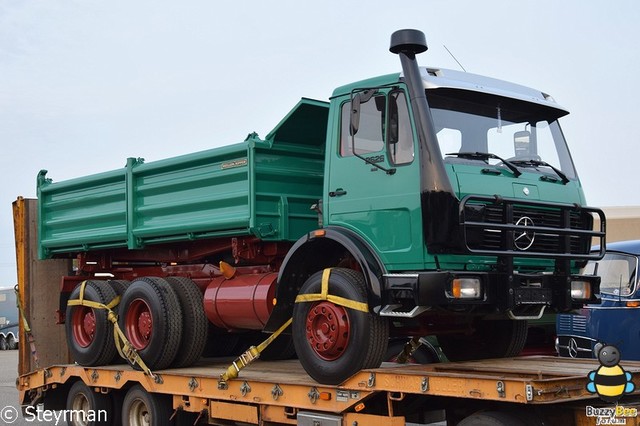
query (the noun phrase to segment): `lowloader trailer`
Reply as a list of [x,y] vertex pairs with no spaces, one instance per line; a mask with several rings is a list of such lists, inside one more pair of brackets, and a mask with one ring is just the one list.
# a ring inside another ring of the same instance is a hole
[[588,390],[589,374],[599,369],[598,360],[535,356],[437,363],[421,365],[384,362],[380,367],[360,370],[338,385],[322,385],[307,374],[298,359],[267,361],[259,359],[237,373],[238,360],[234,358],[201,358],[189,367],[144,371],[123,361],[100,366],[84,366],[74,363],[65,342],[65,328],[54,321],[60,283],[54,271],[63,271],[73,267],[70,259],[37,259],[37,200],[20,198],[13,204],[17,253],[22,343],[19,347],[19,376],[16,382],[25,418],[65,416],[71,425],[166,425],[170,424],[342,426],[387,425],[392,426],[438,424],[457,425],[575,425],[616,424],[638,425],[635,415],[640,407],[640,362],[620,362],[621,367],[631,375],[637,390],[629,394],[621,394],[617,404],[606,402]]

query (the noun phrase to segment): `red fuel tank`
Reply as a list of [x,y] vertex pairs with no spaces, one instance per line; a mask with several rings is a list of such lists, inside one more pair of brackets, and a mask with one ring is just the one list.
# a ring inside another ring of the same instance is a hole
[[278,274],[273,272],[270,273],[238,275],[230,279],[220,276],[213,279],[206,288],[204,296],[204,309],[209,320],[218,327],[228,329],[262,330],[268,319],[273,307],[273,300],[275,296],[276,283]]

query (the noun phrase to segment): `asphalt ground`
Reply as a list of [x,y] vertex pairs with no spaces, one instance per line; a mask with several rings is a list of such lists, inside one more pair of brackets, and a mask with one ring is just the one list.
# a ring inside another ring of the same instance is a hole
[[[4,351],[0,351],[0,426],[9,425],[29,426],[30,425],[56,425],[55,413],[40,413],[41,421],[38,421],[37,412],[32,412],[32,415],[23,416],[19,400],[19,393],[16,387],[16,382],[18,367],[18,350],[8,350]],[[67,423],[58,418],[58,425],[65,425]],[[48,421],[44,421],[45,417]]]

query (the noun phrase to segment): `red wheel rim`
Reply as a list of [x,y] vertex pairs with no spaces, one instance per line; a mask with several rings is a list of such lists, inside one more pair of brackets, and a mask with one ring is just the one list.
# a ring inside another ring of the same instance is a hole
[[318,356],[324,360],[331,361],[338,359],[344,352],[348,344],[350,332],[349,318],[346,309],[329,302],[324,301],[312,305],[307,315],[305,327],[307,339],[311,347]]
[[88,347],[94,340],[96,328],[96,318],[93,309],[84,306],[80,306],[74,309],[71,320],[72,326],[72,334],[75,342],[80,346],[84,348]]
[[146,348],[150,340],[153,329],[153,321],[150,307],[143,299],[135,299],[129,306],[125,319],[125,332],[127,337],[136,350],[140,350]]

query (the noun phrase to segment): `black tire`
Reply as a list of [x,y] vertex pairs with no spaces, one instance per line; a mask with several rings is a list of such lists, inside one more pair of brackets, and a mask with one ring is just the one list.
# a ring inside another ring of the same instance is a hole
[[[116,295],[121,297],[124,293],[130,284],[130,281],[124,280],[110,280],[106,282],[114,291]],[[120,356],[120,354],[116,351],[113,358],[109,364],[119,364],[124,360]],[[115,307],[113,309],[114,312],[119,313],[120,303]]]
[[207,340],[208,328],[208,320],[204,310],[203,299],[203,295],[199,288],[192,280],[182,277],[167,277],[166,280],[171,285],[178,297],[183,317],[183,331],[180,345],[180,349],[172,365],[174,367],[186,367],[192,365],[199,360],[202,355]]
[[[389,334],[389,328],[387,320],[372,313],[341,307],[327,301],[298,303],[294,305],[292,333],[296,352],[304,369],[313,379],[323,384],[339,384],[361,369],[379,367],[385,356]],[[333,268],[329,280],[329,294],[360,302],[367,302],[366,284],[361,273],[349,269]],[[311,276],[301,288],[300,294],[317,294],[321,292],[322,271]],[[321,327],[332,332],[328,333],[320,333]]]
[[0,350],[2,350],[3,351],[8,349],[8,345],[5,336],[0,336]]
[[113,425],[120,424],[122,416],[122,411],[123,403],[125,395],[125,389],[113,389],[109,394],[111,401],[112,406],[112,410],[109,414],[109,418],[112,422]]
[[[431,351],[428,347],[423,344],[418,347],[411,356],[407,359],[407,363],[414,364],[425,364],[438,363],[439,361],[438,356]],[[391,339],[389,343],[384,359],[390,362],[396,362],[398,356],[404,349],[406,341],[401,339]]]
[[123,402],[121,424],[129,426],[138,426],[145,425],[162,426],[174,424],[170,419],[173,413],[173,405],[171,397],[168,395],[149,393],[139,385],[134,385],[127,393]]
[[438,341],[446,357],[451,361],[462,361],[478,359],[501,358],[517,356],[522,350],[526,342],[528,325],[527,321],[503,319],[505,320],[480,320],[475,323],[475,331],[471,334],[455,334],[438,336]]
[[[122,297],[119,312],[119,325],[126,337],[136,350],[148,368],[155,370],[167,368],[174,360],[178,351],[182,335],[183,325],[182,314],[178,298],[168,282],[164,279],[147,277],[135,279],[127,289]],[[136,363],[133,368],[140,369]]]
[[117,296],[122,296],[130,284],[130,281],[124,280],[109,280],[108,283],[110,287],[114,290]]
[[[83,366],[95,366],[108,364],[117,353],[113,336],[113,325],[108,319],[107,311],[103,309],[95,309],[82,306],[67,306],[65,325],[67,344],[74,361]],[[87,280],[85,284],[84,299],[107,305],[116,297],[114,290],[104,281]],[[78,285],[71,293],[70,300],[79,299],[81,285]]]
[[17,343],[13,335],[9,334],[6,339],[7,343],[7,349],[12,350],[13,350],[17,349]]
[[458,423],[458,426],[524,426],[526,425],[519,416],[507,412],[491,411],[475,413],[463,419],[462,421]]
[[[71,414],[68,419],[68,425],[73,426],[89,426],[110,425],[116,423],[115,419],[109,418],[112,414],[112,405],[110,395],[95,392],[81,381],[76,381],[71,387],[67,395],[66,408]],[[93,418],[92,422],[87,420]]]

